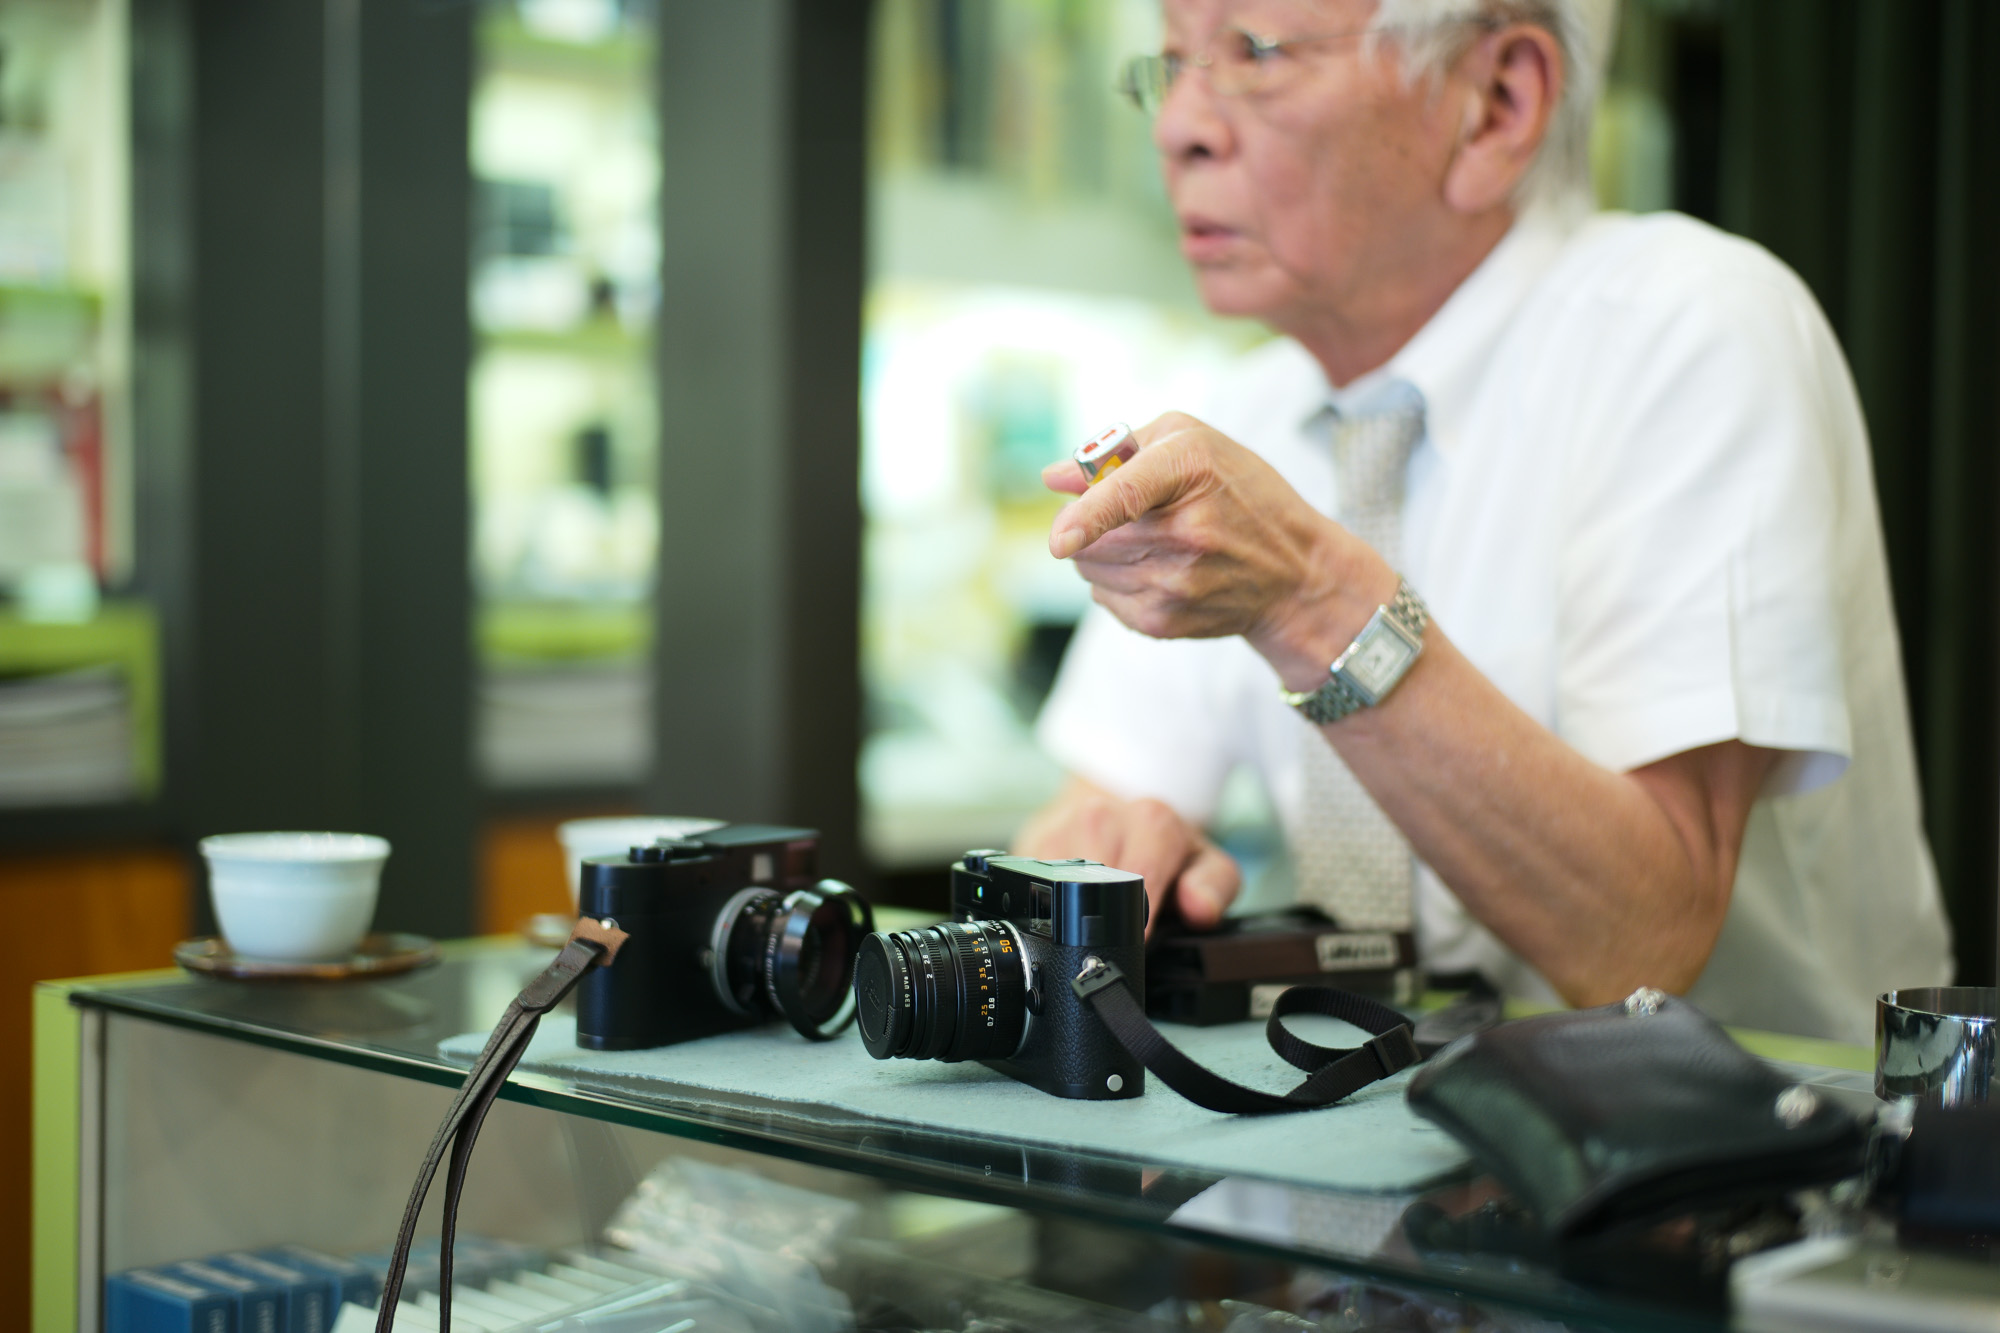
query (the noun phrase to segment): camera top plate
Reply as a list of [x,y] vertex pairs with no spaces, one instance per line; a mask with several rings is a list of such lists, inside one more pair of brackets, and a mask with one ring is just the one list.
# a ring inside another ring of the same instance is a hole
[[1149,908],[1142,876],[1086,860],[1048,860],[989,851],[972,851],[953,867],[953,915],[960,920],[1007,920],[1062,945],[1093,946],[1141,942]]

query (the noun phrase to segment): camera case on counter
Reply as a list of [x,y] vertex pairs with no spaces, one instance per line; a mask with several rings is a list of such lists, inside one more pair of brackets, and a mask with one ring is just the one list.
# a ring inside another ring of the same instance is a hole
[[1346,930],[1313,906],[1297,906],[1279,912],[1228,918],[1212,930],[1194,931],[1170,907],[1162,916],[1147,950],[1144,999],[1147,1014],[1155,1020],[1203,1026],[1267,1018],[1275,998],[1293,985],[1336,986],[1351,992],[1399,1004],[1414,1003],[1422,988],[1414,935],[1410,930]]
[[818,834],[805,828],[739,824],[632,848],[623,855],[586,858],[581,865],[579,907],[583,916],[614,921],[628,936],[613,965],[585,975],[577,990],[577,1041],[584,1048],[603,1050],[651,1048],[744,1028],[782,1016],[806,1037],[825,1040],[853,1019],[853,964],[857,947],[872,928],[872,911],[854,890],[838,881],[817,879]]
[[1070,985],[1091,956],[1118,967],[1137,988],[1144,986],[1146,898],[1143,878],[1090,861],[1052,861],[974,850],[952,867],[953,921],[930,928],[867,937],[855,966],[860,1031],[869,1053],[877,1058],[976,1060],[1053,1095],[1083,1100],[1136,1097],[1144,1091],[1144,1068],[1084,1005]]

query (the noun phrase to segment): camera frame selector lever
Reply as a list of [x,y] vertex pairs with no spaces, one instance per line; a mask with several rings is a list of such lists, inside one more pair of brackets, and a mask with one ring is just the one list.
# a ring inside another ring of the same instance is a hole
[[[1414,1064],[1421,1058],[1408,1019],[1396,1010],[1366,998],[1327,987],[1297,986],[1285,991],[1274,1004],[1265,1031],[1275,1053],[1309,1075],[1288,1093],[1277,1095],[1242,1086],[1208,1070],[1169,1042],[1146,1016],[1117,965],[1089,955],[1070,984],[1074,992],[1134,1058],[1181,1096],[1208,1109],[1227,1113],[1266,1114],[1314,1109],[1337,1103],[1362,1088]],[[1337,1018],[1373,1034],[1357,1048],[1324,1048],[1293,1035],[1281,1021],[1289,1014],[1310,1012]]]

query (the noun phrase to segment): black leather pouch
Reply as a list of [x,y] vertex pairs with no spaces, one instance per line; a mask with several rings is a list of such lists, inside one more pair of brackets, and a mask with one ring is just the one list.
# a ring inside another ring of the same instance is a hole
[[1546,1235],[1563,1239],[1761,1199],[1858,1175],[1865,1164],[1868,1133],[1863,1121],[1812,1088],[1792,1083],[1738,1046],[1716,1023],[1687,1002],[1647,988],[1617,1005],[1516,1020],[1463,1039],[1435,1055],[1408,1086],[1408,1102],[1417,1113],[1449,1130],[1538,1220]]

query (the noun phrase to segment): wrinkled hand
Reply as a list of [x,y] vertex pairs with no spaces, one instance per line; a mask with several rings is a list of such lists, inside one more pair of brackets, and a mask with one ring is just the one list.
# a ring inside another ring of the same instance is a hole
[[1317,512],[1264,460],[1209,426],[1182,413],[1167,413],[1135,432],[1139,453],[1096,486],[1086,489],[1079,469],[1067,460],[1044,469],[1044,484],[1080,497],[1056,518],[1048,544],[1054,557],[1071,559],[1093,590],[1093,597],[1127,626],[1155,638],[1244,636],[1297,688],[1325,674],[1329,643],[1336,654],[1367,616],[1351,623],[1353,606],[1378,604],[1387,564],[1339,525]]
[[1141,875],[1145,881],[1150,904],[1148,931],[1158,921],[1171,892],[1185,922],[1198,929],[1215,925],[1241,888],[1241,872],[1236,862],[1166,804],[1152,799],[1124,801],[1081,779],[1072,779],[1062,796],[1034,816],[1015,839],[1014,853],[1048,859],[1083,858]]

